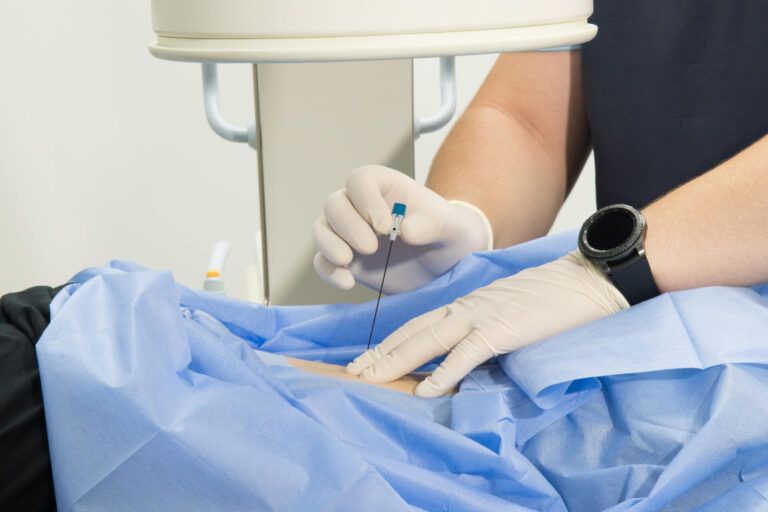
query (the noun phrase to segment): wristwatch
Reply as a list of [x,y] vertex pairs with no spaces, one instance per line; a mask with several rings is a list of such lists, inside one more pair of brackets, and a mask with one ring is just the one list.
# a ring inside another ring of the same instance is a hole
[[578,243],[580,250],[585,257],[599,266],[631,305],[639,303],[659,295],[658,290],[645,254],[644,243],[647,227],[645,218],[641,212],[631,206],[623,204],[615,204],[600,209],[585,221],[580,231]]

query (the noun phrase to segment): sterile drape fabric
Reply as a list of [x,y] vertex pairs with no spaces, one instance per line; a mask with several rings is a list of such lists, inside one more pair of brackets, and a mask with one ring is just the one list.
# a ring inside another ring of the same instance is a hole
[[[625,311],[534,344],[486,364],[468,375],[455,396],[427,400],[364,384],[315,376],[286,364],[285,355],[344,364],[365,350],[374,304],[268,308],[191,290],[174,282],[173,275],[118,261],[79,273],[51,305],[52,322],[37,345],[58,510],[162,511],[610,511],[768,510],[768,288],[707,288],[662,295]],[[406,320],[444,304],[494,280],[552,260],[574,248],[576,235],[570,231],[505,250],[472,254],[440,279],[418,290],[382,299],[374,341],[379,341]]]

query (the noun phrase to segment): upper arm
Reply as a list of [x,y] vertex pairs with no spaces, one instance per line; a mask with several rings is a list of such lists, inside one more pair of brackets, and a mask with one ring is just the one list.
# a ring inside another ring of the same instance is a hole
[[501,54],[471,104],[470,109],[494,109],[500,111],[532,133],[551,157],[562,163],[568,172],[570,185],[581,170],[590,148],[589,129],[583,102],[581,75],[581,51],[526,52]]

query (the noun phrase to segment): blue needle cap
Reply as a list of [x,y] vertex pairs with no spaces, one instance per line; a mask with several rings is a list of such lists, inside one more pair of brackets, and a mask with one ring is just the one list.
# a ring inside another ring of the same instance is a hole
[[397,215],[404,216],[406,212],[406,205],[401,203],[394,203],[393,207],[392,212],[393,215]]

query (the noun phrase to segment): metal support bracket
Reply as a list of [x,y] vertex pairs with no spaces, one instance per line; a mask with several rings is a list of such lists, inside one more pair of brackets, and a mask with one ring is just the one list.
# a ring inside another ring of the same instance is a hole
[[[229,141],[239,143],[246,143],[252,148],[256,149],[256,125],[253,121],[243,128],[230,124],[222,115],[219,105],[219,88],[217,63],[202,63],[204,102],[207,121],[214,132],[222,138]],[[447,125],[455,114],[457,102],[455,67],[455,57],[440,57],[440,73],[441,105],[438,111],[432,115],[422,118],[414,117],[414,135],[417,139],[421,134],[436,131]]]
[[219,92],[217,64],[213,63],[202,63],[203,87],[205,110],[207,121],[214,132],[224,139],[233,142],[242,143],[246,143],[252,148],[256,149],[256,125],[254,121],[243,127],[238,127],[231,124],[224,119],[219,107]]
[[440,57],[440,64],[441,105],[438,111],[433,115],[423,118],[414,118],[414,134],[417,139],[423,133],[427,133],[436,131],[448,124],[455,113],[457,102],[455,67],[455,57]]

